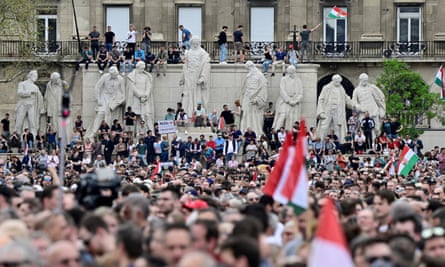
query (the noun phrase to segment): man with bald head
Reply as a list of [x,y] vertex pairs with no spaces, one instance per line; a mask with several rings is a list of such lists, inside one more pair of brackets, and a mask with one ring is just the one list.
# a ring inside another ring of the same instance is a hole
[[81,267],[80,261],[80,257],[79,252],[76,246],[72,242],[66,241],[57,241],[48,248],[47,254],[47,258],[48,266],[57,267]]

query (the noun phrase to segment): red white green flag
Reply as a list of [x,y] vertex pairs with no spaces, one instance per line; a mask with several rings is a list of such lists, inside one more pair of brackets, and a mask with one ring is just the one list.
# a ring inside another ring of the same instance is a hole
[[161,166],[161,162],[159,161],[157,161],[154,169],[151,174],[150,180],[152,180],[153,181],[155,177],[156,174],[161,174],[162,171]]
[[297,140],[296,145],[293,144],[292,133],[288,131],[282,150],[274,168],[266,183],[264,190],[264,193],[271,196],[278,202],[292,206],[296,215],[307,209],[308,205],[308,189],[307,172],[305,164],[306,143],[305,126],[305,122],[301,120],[299,133]]
[[441,99],[445,99],[445,92],[444,75],[444,70],[442,64],[436,74],[435,78],[434,83],[441,88]]
[[346,18],[348,16],[347,12],[340,8],[336,6],[334,6],[331,10],[327,17],[333,19],[337,19]]
[[318,227],[313,241],[311,246],[310,255],[308,261],[308,267],[319,267],[323,266],[336,267],[352,267],[354,266],[342,228],[334,202],[332,199],[327,199],[321,210]]
[[405,176],[406,177],[415,165],[419,159],[416,153],[412,150],[406,145],[405,145],[400,155],[398,168],[397,173],[399,175]]

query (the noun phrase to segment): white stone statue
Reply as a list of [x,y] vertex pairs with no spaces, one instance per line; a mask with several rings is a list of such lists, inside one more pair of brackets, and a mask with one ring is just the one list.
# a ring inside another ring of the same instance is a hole
[[247,61],[245,65],[248,71],[242,90],[241,100],[242,112],[243,114],[241,120],[241,130],[245,131],[250,127],[259,137],[263,132],[263,125],[264,121],[263,116],[265,106],[266,108],[267,102],[268,93],[267,86],[267,81],[263,74],[256,68],[255,64],[251,61]]
[[318,121],[317,132],[323,141],[326,136],[332,129],[334,132],[338,137],[341,142],[346,134],[346,107],[353,109],[354,107],[352,101],[345,91],[341,84],[342,78],[339,74],[334,74],[331,82],[323,87],[318,100],[317,109],[317,115]]
[[154,130],[153,126],[154,124],[154,109],[153,86],[153,81],[152,77],[150,73],[144,71],[145,67],[145,63],[143,61],[139,61],[136,65],[136,70],[127,75],[126,90],[127,95],[126,100],[126,107],[131,107],[133,112],[141,116],[141,119],[145,121],[145,125],[147,125],[150,130]]
[[301,102],[303,98],[303,86],[301,80],[297,77],[296,73],[296,69],[292,64],[286,69],[287,75],[281,79],[280,86],[280,94],[276,102],[275,119],[273,125],[273,129],[278,129],[283,126],[288,130],[292,129],[294,122],[300,120],[301,110]]
[[374,128],[375,136],[378,136],[380,133],[381,123],[386,114],[386,109],[385,96],[381,90],[376,86],[368,82],[368,76],[366,73],[362,73],[359,77],[359,85],[354,89],[352,100],[356,108],[360,112],[360,116],[361,120],[364,116],[364,112],[368,112],[370,117],[375,121],[376,127]]
[[[57,72],[53,72],[50,77],[50,80],[47,85],[44,97],[44,102],[49,125],[57,132],[58,136],[61,136],[62,131],[62,119],[61,115],[62,97],[64,90],[68,90],[69,86],[68,82],[61,79],[61,75]],[[72,119],[69,117],[67,117],[65,126],[67,130],[66,133],[67,139],[65,140],[70,140],[72,133]]]
[[23,129],[23,125],[26,118],[28,123],[28,127],[31,132],[35,137],[40,126],[40,116],[45,113],[43,97],[38,87],[35,83],[38,78],[38,72],[35,70],[31,70],[27,76],[27,80],[19,83],[18,88],[17,94],[19,98],[16,109],[16,120],[15,129],[18,133],[22,133]]
[[193,114],[193,111],[199,101],[202,103],[202,107],[208,108],[208,94],[210,82],[209,80],[210,76],[210,59],[209,55],[205,50],[201,48],[201,42],[199,38],[193,37],[191,40],[191,48],[185,55],[185,62],[183,66],[183,75],[179,83],[180,86],[183,86],[182,96],[182,101],[183,107],[187,114]]
[[122,105],[125,101],[125,82],[123,78],[119,75],[118,69],[114,66],[109,68],[109,73],[103,74],[98,81],[95,86],[95,97],[97,102],[96,111],[96,116],[94,121],[92,125],[87,129],[86,137],[93,137],[96,132],[99,128],[102,120],[105,120],[108,125],[111,126],[114,119],[122,120]]
[[50,77],[50,80],[47,85],[44,98],[45,102],[45,106],[49,123],[53,125],[57,125],[61,122],[57,119],[61,117],[61,103],[62,99],[63,91],[68,89],[68,82],[61,80],[61,75],[57,72],[53,72]]

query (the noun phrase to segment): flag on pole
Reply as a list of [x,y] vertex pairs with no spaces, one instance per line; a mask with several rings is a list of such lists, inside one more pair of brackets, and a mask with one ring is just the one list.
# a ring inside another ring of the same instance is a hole
[[225,128],[225,124],[224,117],[221,116],[219,120],[218,126],[218,130],[223,130]]
[[159,160],[158,162],[157,160],[156,165],[154,169],[151,174],[150,180],[152,180],[153,181],[156,174],[160,174],[161,172],[161,164]]
[[284,188],[283,193],[289,200],[288,204],[294,209],[295,214],[299,214],[303,212],[307,209],[308,205],[308,183],[306,165],[306,160],[307,150],[306,145],[307,143],[305,131],[306,131],[305,121],[301,119],[299,133],[297,139],[296,148],[295,159],[292,165],[291,174],[289,178],[288,185]]
[[347,12],[342,9],[338,7],[334,6],[329,13],[327,17],[333,19],[337,19],[346,18],[348,16]]
[[[292,139],[293,135],[292,132],[288,132],[282,150],[270,176],[267,181],[264,189],[264,193],[271,196],[278,202],[292,206],[296,214],[299,214],[308,207],[308,192],[307,171],[305,165],[305,159],[306,137],[304,134],[298,134],[297,145],[294,145]],[[305,132],[305,124],[303,120],[300,124],[300,133]]]
[[405,145],[400,155],[399,160],[399,164],[397,170],[397,175],[401,175],[406,177],[415,165],[419,159],[416,153],[412,150],[406,145]]
[[318,267],[322,266],[339,267],[352,267],[354,266],[339,219],[338,218],[333,199],[327,199],[321,210],[318,227],[314,239],[312,243],[311,250],[308,262],[308,267]]
[[435,78],[434,83],[441,88],[441,99],[445,99],[445,91],[444,76],[444,72],[442,64],[436,74]]

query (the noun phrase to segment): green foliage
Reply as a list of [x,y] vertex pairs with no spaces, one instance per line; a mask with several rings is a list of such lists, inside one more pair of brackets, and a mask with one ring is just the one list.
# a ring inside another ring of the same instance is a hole
[[35,32],[36,18],[37,14],[36,11],[36,7],[42,0],[0,0],[0,35],[6,36],[10,39],[26,40],[35,36]]
[[385,95],[386,99],[386,106],[387,114],[391,116],[397,116],[404,127],[402,134],[419,134],[424,131],[415,127],[425,121],[429,122],[432,118],[436,118],[442,121],[445,119],[440,114],[445,106],[445,102],[440,100],[439,94],[430,92],[430,87],[422,78],[418,73],[410,69],[406,63],[393,59],[384,62],[383,72],[377,80],[377,86],[381,88]]

